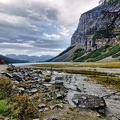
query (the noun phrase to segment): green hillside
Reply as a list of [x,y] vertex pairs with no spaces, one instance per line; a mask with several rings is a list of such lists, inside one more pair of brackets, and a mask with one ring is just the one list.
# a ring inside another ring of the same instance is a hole
[[72,60],[75,62],[93,62],[101,60],[110,56],[112,56],[112,58],[116,58],[120,56],[120,44],[116,43],[117,44],[110,45],[106,45],[98,49],[91,52],[85,53],[82,55],[81,53],[80,55],[78,54],[83,51],[80,51],[79,51],[76,53],[75,54],[79,55],[79,56],[75,57],[77,58]]

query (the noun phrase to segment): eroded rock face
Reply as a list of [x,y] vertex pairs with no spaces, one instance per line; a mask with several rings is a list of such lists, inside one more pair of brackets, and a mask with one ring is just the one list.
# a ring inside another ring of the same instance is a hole
[[[86,51],[90,51],[91,50],[95,48],[93,47],[97,47],[100,45],[97,45],[97,41],[93,41],[92,38],[93,34],[94,36],[95,31],[101,30],[102,29],[106,29],[106,27],[109,23],[110,22],[112,17],[106,20],[101,19],[103,18],[103,14],[102,16],[101,11],[106,9],[108,7],[105,5],[101,5],[95,8],[94,9],[82,14],[80,18],[77,30],[75,31],[71,39],[71,46],[78,44],[82,45],[82,47],[83,45]],[[113,8],[114,6],[114,9],[118,10],[119,9],[119,5],[115,4],[114,5],[108,8],[111,12],[111,8],[112,10]],[[118,19],[115,24],[115,27],[118,27],[120,24],[120,23],[119,19]]]

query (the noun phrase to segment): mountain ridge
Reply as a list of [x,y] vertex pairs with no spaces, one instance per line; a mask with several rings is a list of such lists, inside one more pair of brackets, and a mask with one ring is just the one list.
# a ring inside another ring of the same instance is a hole
[[[108,7],[107,5],[103,4],[96,7],[82,14],[79,20],[78,26],[77,28],[72,36],[71,41],[71,45],[69,46],[74,46],[74,49],[72,49],[69,51],[66,52],[70,54],[63,54],[60,56],[54,57],[56,58],[52,60],[52,62],[55,61],[55,62],[62,61],[60,62],[66,61],[67,58],[71,58],[67,60],[70,61],[76,61],[72,59],[75,57],[75,54],[79,55],[75,58],[77,59],[77,57],[81,57],[82,54],[83,56],[83,51],[78,51],[81,49],[83,50],[84,48],[84,54],[88,53],[86,52],[96,51],[96,50],[101,48],[102,50],[102,47],[108,44],[109,46],[110,44],[112,48],[116,42],[117,43],[119,44],[120,36],[120,21],[118,18],[115,23],[115,28],[112,33],[108,33],[107,28],[108,25],[112,18],[106,19],[108,20],[103,20],[103,14],[102,16],[101,11],[106,10],[106,6],[108,10],[115,8],[115,10],[118,10],[120,6],[116,3],[112,4],[114,5]],[[104,38],[102,37],[100,36],[104,36]],[[78,53],[76,52],[77,50],[78,52]],[[72,57],[69,57],[70,56]]]
[[48,55],[36,56],[22,55],[10,54],[6,54],[6,57],[12,58],[16,59],[23,60],[31,62],[38,62],[45,61],[54,57],[55,56]]
[[14,59],[1,55],[0,53],[0,60],[4,59],[5,63],[6,64],[19,63],[27,63],[29,61],[21,60]]

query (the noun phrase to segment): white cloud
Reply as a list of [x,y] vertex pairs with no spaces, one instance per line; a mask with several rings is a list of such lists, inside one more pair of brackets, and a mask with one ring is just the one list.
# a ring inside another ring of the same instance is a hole
[[69,36],[69,30],[67,29],[63,26],[59,27],[61,28],[58,28],[59,33],[64,36]]
[[51,35],[44,33],[43,36],[50,39],[55,39],[56,40],[60,39],[60,35],[52,34]]
[[28,47],[32,48],[33,46],[27,43],[10,43],[2,42],[4,43],[0,43],[1,48],[4,44],[4,46],[9,46],[7,47],[12,46],[18,47],[16,46],[21,47]]

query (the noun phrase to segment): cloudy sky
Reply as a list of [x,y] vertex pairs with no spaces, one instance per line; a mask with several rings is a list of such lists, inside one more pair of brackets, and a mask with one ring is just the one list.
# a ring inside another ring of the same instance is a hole
[[0,54],[19,54],[36,55],[40,56],[41,55],[52,55],[54,56],[58,54],[70,45],[70,40],[72,35],[74,31],[77,27],[80,16],[82,13],[98,5],[98,0],[0,0]]

